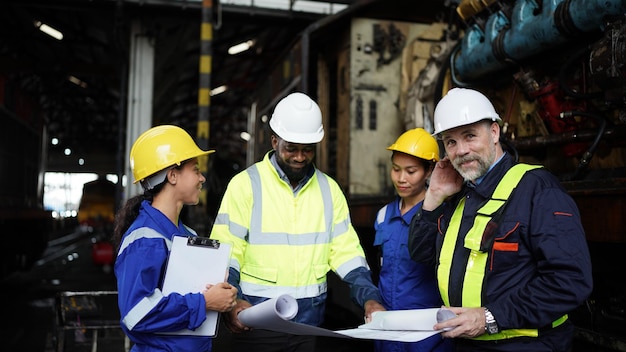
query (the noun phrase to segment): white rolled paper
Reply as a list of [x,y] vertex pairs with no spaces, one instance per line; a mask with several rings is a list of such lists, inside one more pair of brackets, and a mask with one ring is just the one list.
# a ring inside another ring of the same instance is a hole
[[399,330],[422,331],[432,331],[433,326],[438,322],[436,318],[439,308],[432,308],[428,309],[399,310],[393,311],[379,311],[372,314],[372,322],[359,326],[362,328],[380,330]]
[[[241,311],[238,315],[239,320],[245,325],[254,329],[262,329],[299,335],[324,336],[343,338],[349,338],[414,342],[422,340],[440,332],[431,330],[433,326],[442,315],[439,308],[401,311],[385,311],[372,313],[373,320],[369,323],[352,329],[334,331],[315,326],[299,323],[291,320],[298,314],[298,307],[296,299],[288,295],[281,295]],[[446,320],[447,316],[443,315]]]
[[239,320],[245,325],[252,328],[266,328],[280,324],[284,321],[293,319],[297,315],[298,309],[298,305],[296,300],[294,297],[285,294],[275,298],[270,299],[240,312],[238,315]]

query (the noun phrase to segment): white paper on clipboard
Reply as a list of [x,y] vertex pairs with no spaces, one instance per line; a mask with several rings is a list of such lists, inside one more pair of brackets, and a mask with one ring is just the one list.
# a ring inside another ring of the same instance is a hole
[[[226,281],[231,251],[231,245],[204,237],[188,236],[174,236],[166,270],[162,292],[167,295],[173,292],[183,294],[200,292],[204,290],[207,284],[215,284]],[[195,330],[186,329],[175,332],[169,332],[166,334],[207,336],[212,337],[216,336],[217,332],[219,313],[215,311],[207,311],[205,322]]]

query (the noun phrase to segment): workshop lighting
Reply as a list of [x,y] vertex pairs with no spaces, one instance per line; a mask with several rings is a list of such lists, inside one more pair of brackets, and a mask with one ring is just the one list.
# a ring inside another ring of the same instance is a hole
[[290,11],[294,11],[323,14],[334,14],[343,10],[349,5],[337,3],[332,0],[327,1],[313,0],[297,0],[299,1],[292,0],[286,1],[288,0],[219,0],[220,5],[224,5],[253,6],[258,8],[275,9]]
[[228,49],[228,53],[231,55],[235,55],[248,50],[253,46],[254,46],[256,41],[254,40],[249,40],[233,46],[232,46]]
[[68,75],[68,80],[73,83],[80,87],[85,88],[87,88],[87,83],[74,76],[70,75],[69,77]]
[[34,23],[37,28],[44,33],[58,40],[62,40],[63,38],[63,34],[58,30],[40,21],[35,21]]
[[240,138],[245,141],[249,141],[251,139],[251,135],[248,132],[244,131],[240,133]]
[[219,94],[223,93],[229,88],[225,85],[221,85],[211,90],[210,94],[211,96],[215,96]]

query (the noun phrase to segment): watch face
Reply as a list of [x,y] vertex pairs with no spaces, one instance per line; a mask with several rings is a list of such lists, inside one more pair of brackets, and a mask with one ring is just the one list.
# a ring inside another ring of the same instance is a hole
[[494,321],[493,323],[487,323],[487,330],[488,334],[494,334],[498,333],[498,329],[499,330],[497,325]]
[[491,335],[499,332],[499,329],[497,324],[492,314],[489,310],[485,308],[485,314],[486,324],[485,328],[487,333]]

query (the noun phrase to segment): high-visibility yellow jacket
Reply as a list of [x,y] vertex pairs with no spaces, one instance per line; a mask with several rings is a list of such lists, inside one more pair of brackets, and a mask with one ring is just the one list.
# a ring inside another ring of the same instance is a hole
[[[368,265],[358,237],[351,223],[347,202],[342,191],[333,179],[316,169],[314,174],[295,195],[289,183],[281,179],[270,158],[274,152],[268,152],[262,160],[232,178],[223,197],[210,237],[233,245],[229,282],[239,288],[241,296],[253,304],[287,293],[298,300],[301,309],[304,301],[314,302],[310,308],[316,310],[315,316],[320,317],[323,312],[327,289],[326,275],[331,269],[341,278],[353,285],[353,299],[362,306],[367,299],[380,300],[377,288],[372,283]],[[299,311],[296,321],[317,325],[321,323],[320,319],[303,316]],[[316,301],[309,298],[321,298]]]

